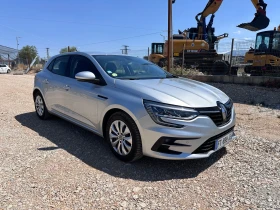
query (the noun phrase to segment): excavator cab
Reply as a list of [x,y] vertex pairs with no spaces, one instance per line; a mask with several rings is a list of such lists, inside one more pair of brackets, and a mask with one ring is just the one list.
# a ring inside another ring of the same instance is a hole
[[270,19],[268,18],[264,15],[257,15],[253,20],[252,22],[248,23],[243,23],[237,26],[237,27],[246,29],[252,31],[257,31],[267,28],[270,22]]
[[152,43],[151,46],[151,53],[148,58],[148,60],[160,66],[161,67],[165,66],[164,65],[164,62],[163,63],[162,59],[164,60],[164,43]]

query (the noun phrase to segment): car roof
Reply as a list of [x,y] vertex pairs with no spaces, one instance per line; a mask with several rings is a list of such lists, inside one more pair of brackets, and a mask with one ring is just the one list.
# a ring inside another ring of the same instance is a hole
[[119,54],[103,53],[95,53],[97,52],[93,53],[89,52],[78,51],[76,52],[67,52],[60,54],[59,54],[55,56],[68,55],[78,54],[83,55],[88,55],[92,56],[99,55],[105,56],[107,55],[122,56],[131,56],[133,55]]
[[52,61],[58,57],[65,55],[78,55],[91,56],[100,55],[104,56],[111,55],[120,56],[135,57],[135,56],[123,54],[111,54],[107,53],[109,54],[103,53],[93,53],[78,51],[74,52],[67,52],[55,55],[49,58],[46,64],[47,65],[49,65],[51,61]]

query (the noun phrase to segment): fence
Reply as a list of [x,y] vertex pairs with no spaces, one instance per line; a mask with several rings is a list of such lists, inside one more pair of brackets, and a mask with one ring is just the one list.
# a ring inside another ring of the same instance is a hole
[[223,54],[223,60],[230,62],[231,56],[231,49],[233,49],[232,52],[232,65],[238,66],[244,64],[244,58],[246,53],[250,48],[254,48],[255,46],[255,40],[247,39],[234,39],[234,42],[232,47],[232,42],[223,42],[219,43],[216,47],[217,52],[221,54]]
[[[28,67],[28,61],[25,59],[19,59],[18,56],[18,50],[6,46],[0,45],[0,64],[5,64],[9,66],[12,70],[26,70]],[[32,68],[33,69],[37,70],[42,68],[46,61],[45,59],[39,59],[39,57],[35,64]]]
[[[255,48],[255,40],[251,39],[234,39],[232,43],[232,39],[223,39],[219,43],[215,45],[215,49],[219,55],[218,59],[226,61],[227,66],[221,64],[217,67],[210,62],[204,61],[210,58],[209,54],[205,53],[201,53],[195,52],[195,50],[191,52],[187,52],[188,56],[180,53],[179,57],[173,58],[172,68],[171,71],[178,75],[190,75],[188,74],[197,75],[208,75],[215,70],[212,69],[219,69],[216,71],[221,73],[223,72],[227,72],[231,63],[232,67],[240,67],[241,73],[243,72],[243,68],[246,64],[244,61],[246,52],[248,52],[251,48]],[[229,74],[238,74],[238,72],[234,72],[238,68],[232,68],[232,71],[229,72]],[[143,57],[148,60],[148,48],[146,51],[142,50],[143,53],[147,53]],[[162,68],[166,69],[166,65]],[[178,50],[178,45],[175,49]],[[201,62],[202,60],[204,60],[202,65]],[[184,50],[189,50],[188,48]],[[184,55],[186,57],[183,59]],[[183,46],[182,51],[183,53]]]
[[17,56],[17,51],[18,53],[17,49],[15,49],[5,46],[0,45],[0,64],[4,64],[8,65],[12,68],[14,68],[16,64]]

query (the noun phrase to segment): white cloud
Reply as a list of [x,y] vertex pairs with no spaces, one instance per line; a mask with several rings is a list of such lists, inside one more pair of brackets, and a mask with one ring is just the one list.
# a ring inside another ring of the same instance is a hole
[[241,31],[239,30],[235,32],[232,32],[236,34],[241,34]]

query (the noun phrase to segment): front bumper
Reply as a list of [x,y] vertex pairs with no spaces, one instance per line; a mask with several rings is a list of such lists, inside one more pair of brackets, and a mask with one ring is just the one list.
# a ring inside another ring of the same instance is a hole
[[156,158],[163,159],[179,160],[186,159],[191,159],[206,158],[221,148],[216,148],[216,140],[230,133],[232,134],[230,138],[231,141],[235,140],[236,136],[234,133],[234,129],[236,121],[235,111],[234,106],[231,111],[231,116],[227,123],[221,126],[217,126],[209,116],[202,115],[193,120],[188,122],[184,122],[184,128],[176,128],[161,126],[155,123],[148,115],[140,119],[139,122],[141,126],[141,135],[144,155]]

